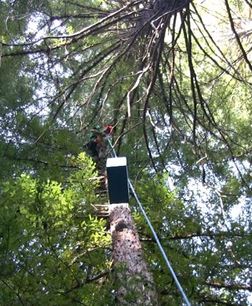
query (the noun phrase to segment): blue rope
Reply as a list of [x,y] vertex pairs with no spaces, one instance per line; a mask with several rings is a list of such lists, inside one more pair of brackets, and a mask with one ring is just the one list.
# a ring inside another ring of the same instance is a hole
[[[187,306],[191,306],[191,305],[179,281],[174,270],[173,269],[171,264],[157,235],[155,230],[152,225],[150,220],[147,215],[144,209],[130,180],[128,178],[128,183],[134,197],[139,206],[140,209],[152,233],[160,251],[171,274],[175,282],[177,287],[183,298],[183,299]],[[107,138],[107,140],[111,148],[113,157],[117,157],[116,151],[115,150],[109,138]]]

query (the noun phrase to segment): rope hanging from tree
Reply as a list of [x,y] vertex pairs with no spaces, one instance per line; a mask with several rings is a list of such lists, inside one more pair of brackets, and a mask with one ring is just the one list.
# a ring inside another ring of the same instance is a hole
[[[89,142],[84,146],[89,152],[90,156],[95,160],[99,174],[105,175],[105,171],[106,159],[109,153],[107,146],[107,143],[110,148],[111,154],[113,157],[117,157],[116,152],[110,140],[110,137],[113,131],[113,126],[109,125],[101,132],[96,129],[92,130],[92,135]],[[128,180],[129,187],[146,221],[146,222],[150,229],[156,242],[162,256],[163,257],[167,267],[171,274],[182,297],[184,301],[187,306],[191,306],[191,305],[185,293],[169,260],[160,241],[156,232],[149,218],[148,217],[142,204],[138,197],[136,192],[130,180]]]
[[[128,181],[129,187],[146,221],[146,222],[150,229],[156,242],[162,256],[163,257],[167,267],[171,274],[182,297],[184,301],[187,306],[191,306],[191,305],[187,296],[181,285],[173,268],[168,258],[162,245],[154,228],[149,218],[148,217],[142,204],[138,197],[138,196],[129,178]],[[117,157],[116,151],[115,150],[109,138],[107,138],[107,141],[111,149],[112,155],[113,157]]]

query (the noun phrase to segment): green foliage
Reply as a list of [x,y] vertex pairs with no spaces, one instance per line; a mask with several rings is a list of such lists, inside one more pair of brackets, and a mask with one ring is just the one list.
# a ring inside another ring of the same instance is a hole
[[[250,290],[248,272],[251,265],[251,130],[252,113],[251,96],[251,37],[248,1],[228,0],[236,29],[248,59],[246,60],[231,28],[223,1],[193,1],[188,12],[182,11],[183,26],[179,17],[173,29],[173,18],[168,13],[158,17],[163,24],[153,30],[154,23],[144,32],[136,31],[143,13],[151,11],[145,7],[150,1],[131,2],[117,1],[16,1],[0,1],[0,167],[0,305],[113,305],[111,279],[106,272],[110,270],[110,237],[107,232],[105,221],[94,217],[91,205],[99,201],[95,194],[97,186],[95,164],[82,152],[84,144],[88,142],[93,126],[111,123],[116,125],[113,141],[120,155],[127,155],[130,176],[136,184],[137,191],[192,304],[199,305],[248,305],[247,294]],[[147,260],[154,274],[162,305],[181,305],[181,299],[135,202],[130,200]],[[169,190],[168,180],[174,187],[174,191]],[[169,19],[169,29],[164,33],[166,23]],[[119,7],[122,11],[111,17]]]
[[[94,175],[94,163],[82,152],[77,158],[72,159],[72,163],[79,167],[68,179],[64,184],[49,180],[43,181],[33,178],[25,173],[17,179],[4,183],[1,189],[0,228],[0,241],[1,263],[0,284],[1,290],[0,301],[1,305],[8,305],[22,303],[26,304],[53,305],[74,305],[78,303],[98,299],[99,291],[96,296],[93,291],[92,278],[110,267],[110,260],[107,256],[106,249],[110,244],[110,237],[105,228],[105,221],[90,216],[90,205],[95,199],[94,191],[97,183],[92,179]],[[103,284],[95,284],[102,289]]]

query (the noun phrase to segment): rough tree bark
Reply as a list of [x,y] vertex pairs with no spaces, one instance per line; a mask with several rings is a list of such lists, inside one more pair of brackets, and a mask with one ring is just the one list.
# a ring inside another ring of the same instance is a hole
[[113,263],[115,276],[116,290],[116,305],[158,305],[158,301],[152,275],[148,270],[147,265],[144,259],[142,250],[137,231],[132,218],[128,204],[112,204],[109,206],[110,210],[110,227],[112,236],[113,250]]

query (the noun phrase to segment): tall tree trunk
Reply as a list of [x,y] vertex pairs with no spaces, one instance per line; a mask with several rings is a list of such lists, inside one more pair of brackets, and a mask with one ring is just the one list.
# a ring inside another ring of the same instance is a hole
[[110,204],[110,227],[112,236],[113,250],[113,261],[116,285],[116,303],[119,305],[158,305],[157,296],[152,276],[148,269],[145,261],[144,260],[143,254],[137,231],[130,213],[129,204]]

